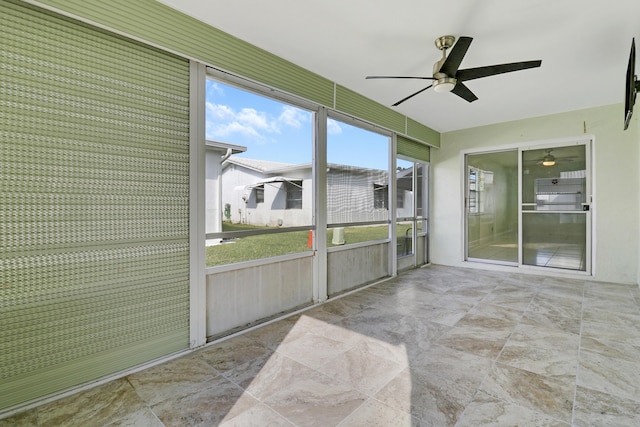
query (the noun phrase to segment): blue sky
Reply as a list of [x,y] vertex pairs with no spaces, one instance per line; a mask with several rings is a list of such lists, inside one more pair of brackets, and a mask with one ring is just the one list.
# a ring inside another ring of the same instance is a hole
[[[291,163],[310,163],[312,158],[313,116],[311,112],[211,80],[207,80],[206,101],[206,138],[218,141],[240,145],[247,147],[247,151],[240,156],[250,158]],[[387,169],[388,159],[388,138],[347,124],[330,119],[327,126],[328,134],[328,162],[379,169]]]

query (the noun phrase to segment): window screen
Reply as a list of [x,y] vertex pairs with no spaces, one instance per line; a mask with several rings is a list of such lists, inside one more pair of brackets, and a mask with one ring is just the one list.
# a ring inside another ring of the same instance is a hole
[[59,391],[189,347],[189,62],[20,2],[0,2],[0,80],[3,92],[0,125],[0,183],[2,189],[0,263],[0,410]]

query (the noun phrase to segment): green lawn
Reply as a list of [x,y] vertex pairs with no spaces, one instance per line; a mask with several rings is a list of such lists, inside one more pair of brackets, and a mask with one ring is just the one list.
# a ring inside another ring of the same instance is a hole
[[[206,247],[206,266],[220,265],[307,251],[312,250],[308,245],[309,231],[294,231],[281,233],[251,236],[234,239],[219,245]],[[357,243],[388,238],[388,229],[387,225],[373,226],[346,227],[344,231],[345,244]],[[239,231],[265,228],[250,225],[240,224],[223,223],[223,231]],[[404,238],[405,232],[410,226],[399,223],[397,231],[399,238]],[[332,248],[333,230],[327,230],[327,245]]]

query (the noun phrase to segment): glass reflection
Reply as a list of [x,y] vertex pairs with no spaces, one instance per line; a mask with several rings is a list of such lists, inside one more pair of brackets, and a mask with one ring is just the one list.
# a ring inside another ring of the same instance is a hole
[[518,154],[516,150],[509,151],[467,155],[467,256],[471,258],[502,262],[514,263],[518,261]]

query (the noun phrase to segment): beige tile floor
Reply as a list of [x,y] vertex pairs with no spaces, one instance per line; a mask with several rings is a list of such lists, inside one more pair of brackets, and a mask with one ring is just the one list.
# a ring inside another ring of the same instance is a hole
[[640,292],[637,287],[555,278],[432,266],[408,272],[401,276],[233,338],[209,346],[191,354],[1,421],[0,426],[408,426],[640,426]]
[[[584,245],[569,243],[529,243],[524,245],[523,256],[523,264],[525,265],[545,267],[584,271],[586,270],[586,251]],[[498,261],[503,261],[509,263],[518,263],[518,245],[510,239],[502,238],[497,238],[496,240],[473,245],[469,247],[469,258],[481,260]]]

